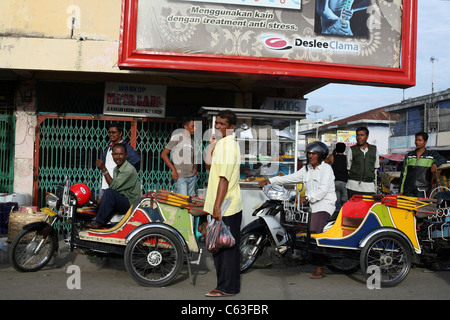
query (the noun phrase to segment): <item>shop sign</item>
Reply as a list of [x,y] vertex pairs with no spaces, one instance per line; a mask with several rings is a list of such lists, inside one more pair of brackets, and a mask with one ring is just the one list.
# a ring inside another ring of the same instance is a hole
[[154,117],[161,118],[165,117],[166,103],[166,86],[142,84],[138,83],[124,83],[108,82],[105,84],[104,107],[103,113],[110,115],[130,116],[137,117]]
[[337,136],[336,134],[328,133],[327,134],[323,134],[322,137],[322,141],[326,143],[336,143],[337,141]]
[[280,76],[286,78],[293,77],[331,79],[365,82],[375,82],[379,84],[414,85],[415,79],[417,0],[390,1],[380,0],[307,0],[124,0],[119,59],[119,68],[141,68],[211,71]]
[[285,98],[267,97],[261,106],[261,109],[267,110],[286,111],[304,113],[306,108],[306,99],[291,99]]
[[346,144],[347,145],[354,145],[357,143],[356,138],[356,131],[346,131],[338,130],[337,133],[337,142],[342,142]]

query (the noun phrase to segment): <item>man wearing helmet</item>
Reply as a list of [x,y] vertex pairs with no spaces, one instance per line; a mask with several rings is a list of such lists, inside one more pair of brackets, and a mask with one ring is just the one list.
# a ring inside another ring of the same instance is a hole
[[127,155],[128,157],[126,146],[120,143],[118,143],[112,146],[112,156],[116,165],[112,178],[104,164],[100,167],[109,186],[110,187],[103,192],[101,199],[99,199],[99,206],[97,215],[94,221],[92,221],[86,225],[89,228],[100,228],[105,226],[116,212],[125,213],[129,209],[133,202],[142,196],[141,185],[135,168],[127,160]]
[[[305,186],[305,196],[300,198],[301,202],[309,201],[311,209],[311,216],[310,229],[311,233],[322,233],[324,227],[335,210],[336,197],[335,190],[333,169],[330,165],[324,162],[328,154],[328,148],[324,143],[316,141],[309,144],[306,149],[308,164],[293,174],[283,176],[279,176],[268,179],[259,183],[261,187],[268,183],[278,184],[279,185],[284,184],[304,182]],[[317,260],[317,268],[315,273],[310,278],[319,279],[323,277],[323,264]]]

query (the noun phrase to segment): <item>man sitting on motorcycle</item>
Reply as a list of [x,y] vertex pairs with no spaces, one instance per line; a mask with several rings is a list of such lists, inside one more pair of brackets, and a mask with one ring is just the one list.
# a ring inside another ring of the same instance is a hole
[[89,228],[93,228],[95,229],[104,227],[111,219],[115,213],[126,213],[135,200],[136,200],[142,196],[141,185],[136,170],[127,160],[127,153],[125,145],[118,143],[112,147],[112,157],[117,166],[114,170],[113,174],[114,178],[111,177],[103,162],[100,167],[106,180],[109,185],[109,188],[104,190],[101,199],[98,200],[99,206],[97,215],[94,221],[92,221],[86,225]]
[[[261,187],[268,183],[278,184],[279,185],[284,184],[304,182],[305,186],[305,196],[300,198],[301,202],[309,201],[311,212],[310,233],[322,233],[324,227],[335,210],[336,197],[335,190],[333,169],[330,165],[324,162],[328,154],[328,148],[324,143],[315,141],[309,144],[306,149],[307,153],[308,164],[295,173],[284,176],[279,176],[268,179],[259,183]],[[323,278],[323,264],[319,262],[315,273],[311,275],[311,278],[318,279]]]

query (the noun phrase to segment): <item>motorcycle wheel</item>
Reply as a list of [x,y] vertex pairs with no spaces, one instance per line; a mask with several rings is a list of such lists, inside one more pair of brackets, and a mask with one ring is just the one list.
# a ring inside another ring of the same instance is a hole
[[141,231],[128,244],[125,250],[124,260],[126,269],[135,281],[142,286],[154,287],[167,286],[178,275],[182,267],[184,257],[182,244],[178,238],[170,231],[158,228],[154,228]]
[[[42,235],[38,232],[40,231],[23,229],[16,235],[11,244],[9,251],[9,259],[10,263],[17,271],[24,272],[34,272],[39,270],[48,264],[57,249],[58,243],[58,239],[56,233],[51,233],[48,235]],[[42,244],[38,252],[35,252],[41,242]]]
[[251,232],[241,236],[240,247],[240,272],[242,273],[247,271],[254,263],[263,250],[264,241],[263,240],[263,236],[259,233],[255,232]]
[[364,247],[361,252],[360,261],[361,268],[363,273],[368,279],[371,275],[367,273],[368,268],[375,265],[375,271],[379,271],[380,280],[379,278],[381,287],[394,287],[405,279],[410,270],[412,261],[412,255],[410,247],[402,237],[396,234],[388,232],[383,232],[373,237]]

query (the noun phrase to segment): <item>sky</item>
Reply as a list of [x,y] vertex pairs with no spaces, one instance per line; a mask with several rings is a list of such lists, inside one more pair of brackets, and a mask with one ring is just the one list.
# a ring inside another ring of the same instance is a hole
[[[450,0],[418,0],[417,54],[416,69],[416,85],[407,89],[387,88],[382,88],[370,86],[365,86],[334,84],[330,84],[311,93],[306,95],[307,101],[307,107],[314,105],[323,106],[324,112],[315,115],[307,110],[307,119],[326,118],[342,118],[373,109],[400,102],[404,99],[417,97],[431,93],[433,82],[434,84],[434,92],[445,90],[450,87]],[[433,69],[430,57],[436,58]]]

